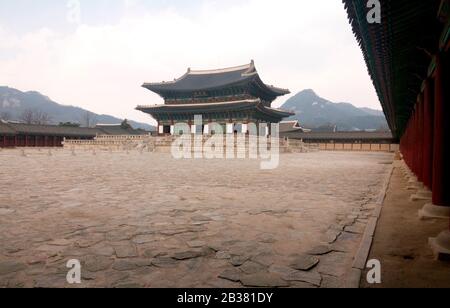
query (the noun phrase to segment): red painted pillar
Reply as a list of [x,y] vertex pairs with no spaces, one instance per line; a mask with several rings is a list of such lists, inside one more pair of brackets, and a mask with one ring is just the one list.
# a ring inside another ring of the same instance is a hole
[[420,105],[419,101],[417,101],[416,106],[416,114],[415,133],[415,153],[416,157],[415,166],[415,173],[418,179],[419,179],[419,166],[421,163],[420,158],[420,109],[419,105]]
[[424,92],[424,121],[423,138],[424,142],[423,147],[423,168],[422,172],[423,176],[423,182],[426,187],[431,190],[432,188],[432,178],[433,156],[433,139],[434,107],[434,92],[433,90],[434,84],[431,79],[427,79]]
[[410,169],[411,167],[410,161],[409,144],[409,134],[411,122],[411,118],[410,118],[407,123],[404,135],[402,138],[403,142],[403,148],[402,152],[404,157],[405,162]]
[[434,132],[433,175],[433,204],[440,206],[450,206],[450,130],[450,114],[449,110],[450,108],[448,100],[448,85],[450,81],[448,77],[449,72],[448,63],[448,59],[444,59],[442,55],[438,55],[436,61],[434,103]]
[[417,136],[417,176],[419,181],[423,183],[423,155],[424,151],[423,146],[424,145],[423,138],[423,129],[424,125],[423,116],[423,94],[421,93],[418,100],[417,105],[417,130],[416,128]]
[[413,141],[412,139],[413,135],[412,134],[414,119],[414,112],[409,122],[408,133],[408,161],[410,169],[413,170],[413,154],[411,145]]
[[406,145],[407,161],[408,167],[412,170],[411,152],[410,152],[411,134],[410,136],[411,128],[412,119],[410,119],[410,120],[408,123],[408,128],[407,132]]
[[417,142],[417,134],[416,130],[417,126],[417,109],[415,109],[413,114],[411,132],[411,139],[410,150],[412,157],[412,166],[411,168],[414,174],[417,176],[417,148],[413,147],[412,148],[412,144],[416,144]]
[[408,133],[408,144],[407,148],[408,154],[408,164],[411,170],[413,169],[413,158],[411,149],[412,137],[412,132],[414,119],[414,115],[413,113],[412,117],[409,122]]
[[422,117],[421,112],[421,105],[420,98],[418,99],[416,109],[417,107],[416,132],[416,143],[415,145],[417,158],[416,163],[416,171],[417,179],[421,182],[423,181],[419,178],[421,178],[422,168],[422,126],[421,121]]
[[409,120],[408,123],[406,127],[405,131],[401,139],[401,151],[403,155],[404,160],[407,166],[408,165],[409,167],[409,162],[407,148],[408,138]]
[[409,121],[408,120],[407,128],[405,134],[405,145],[404,143],[405,149],[405,160],[409,168],[411,168],[410,161],[409,144],[410,140],[409,139],[410,126],[411,122],[411,117]]
[[413,168],[412,163],[412,159],[410,145],[412,141],[411,138],[411,134],[413,119],[413,113],[412,116],[409,122],[408,133],[408,165],[412,171]]
[[415,132],[416,118],[416,114],[414,111],[413,116],[413,117],[411,121],[410,135],[410,139],[409,150],[410,154],[411,168],[415,175],[415,165],[416,159],[415,152],[416,154],[414,145],[415,141]]

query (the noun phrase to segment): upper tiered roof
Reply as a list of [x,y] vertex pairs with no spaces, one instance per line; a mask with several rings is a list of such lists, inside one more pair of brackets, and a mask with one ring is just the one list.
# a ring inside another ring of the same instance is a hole
[[143,87],[148,89],[164,97],[176,93],[190,93],[200,91],[208,91],[217,90],[234,87],[244,86],[248,87],[265,95],[274,98],[284,95],[289,94],[289,90],[279,88],[263,83],[256,69],[253,61],[246,65],[222,69],[210,70],[194,70],[188,69],[187,73],[181,77],[170,82],[150,83],[144,83]]

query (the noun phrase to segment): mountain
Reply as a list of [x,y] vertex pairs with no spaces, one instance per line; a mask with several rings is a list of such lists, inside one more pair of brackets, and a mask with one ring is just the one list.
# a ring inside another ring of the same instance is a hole
[[[105,124],[119,124],[124,120],[111,116],[102,114],[102,115],[93,113],[78,107],[62,105],[55,102],[36,91],[24,92],[8,87],[0,87],[0,118],[7,120],[27,122],[23,119],[32,117],[26,114],[32,112],[35,117],[38,113],[41,118],[45,118],[45,123],[52,124],[66,123],[68,122],[81,124],[83,126],[91,126],[98,123]],[[131,121],[127,122],[137,129],[154,130],[154,127],[148,124]]]
[[299,120],[302,126],[316,130],[322,130],[331,127],[335,127],[339,131],[374,130],[389,130],[388,125],[385,117],[382,111],[366,108],[358,108],[349,103],[334,103],[318,96],[313,90],[309,89],[300,92],[288,100],[281,108],[292,111],[297,114],[289,119],[292,120]]

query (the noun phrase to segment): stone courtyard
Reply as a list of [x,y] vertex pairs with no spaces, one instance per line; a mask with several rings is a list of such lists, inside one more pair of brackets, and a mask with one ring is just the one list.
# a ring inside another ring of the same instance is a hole
[[[321,152],[281,155],[279,168],[272,170],[260,170],[259,160],[173,160],[169,154],[84,151],[25,149],[0,151],[0,287],[310,287],[345,287],[351,275],[352,263],[369,218],[391,167],[393,153]],[[80,260],[82,267],[82,284],[68,285],[66,263],[72,259]]]

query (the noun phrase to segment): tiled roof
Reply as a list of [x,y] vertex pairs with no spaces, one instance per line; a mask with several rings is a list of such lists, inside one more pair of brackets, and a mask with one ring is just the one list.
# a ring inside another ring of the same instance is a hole
[[28,124],[8,122],[9,123],[0,122],[0,134],[9,135],[44,135],[48,136],[73,137],[79,137],[92,138],[98,135],[144,135],[150,133],[142,130],[124,129],[119,125],[115,126],[101,126],[93,128],[47,125],[42,125]]
[[66,126],[44,125],[27,124],[17,123],[8,123],[7,125],[17,134],[42,135],[70,137],[94,137],[100,132],[96,129],[92,128],[72,127]]
[[254,110],[255,108],[262,112],[273,115],[284,117],[288,117],[294,114],[290,113],[290,112],[267,107],[262,104],[260,99],[251,99],[247,100],[230,102],[213,103],[193,104],[166,105],[148,106],[138,106],[137,109],[138,110],[154,115],[167,113],[176,114],[194,113],[217,112],[238,111],[245,110]]
[[303,130],[298,121],[283,121],[285,122],[280,122],[280,130],[279,128],[280,133],[295,132],[300,131],[298,132],[303,132]]
[[5,123],[1,121],[0,122],[0,134],[5,135],[15,135],[15,131],[12,129]]
[[275,96],[279,96],[289,94],[289,90],[278,88],[264,84],[260,79],[257,71],[252,60],[251,64],[236,67],[223,69],[198,71],[189,69],[188,72],[181,77],[173,81],[157,83],[144,83],[143,87],[160,94],[166,92],[185,92],[209,90],[246,83],[256,82],[257,83]]

